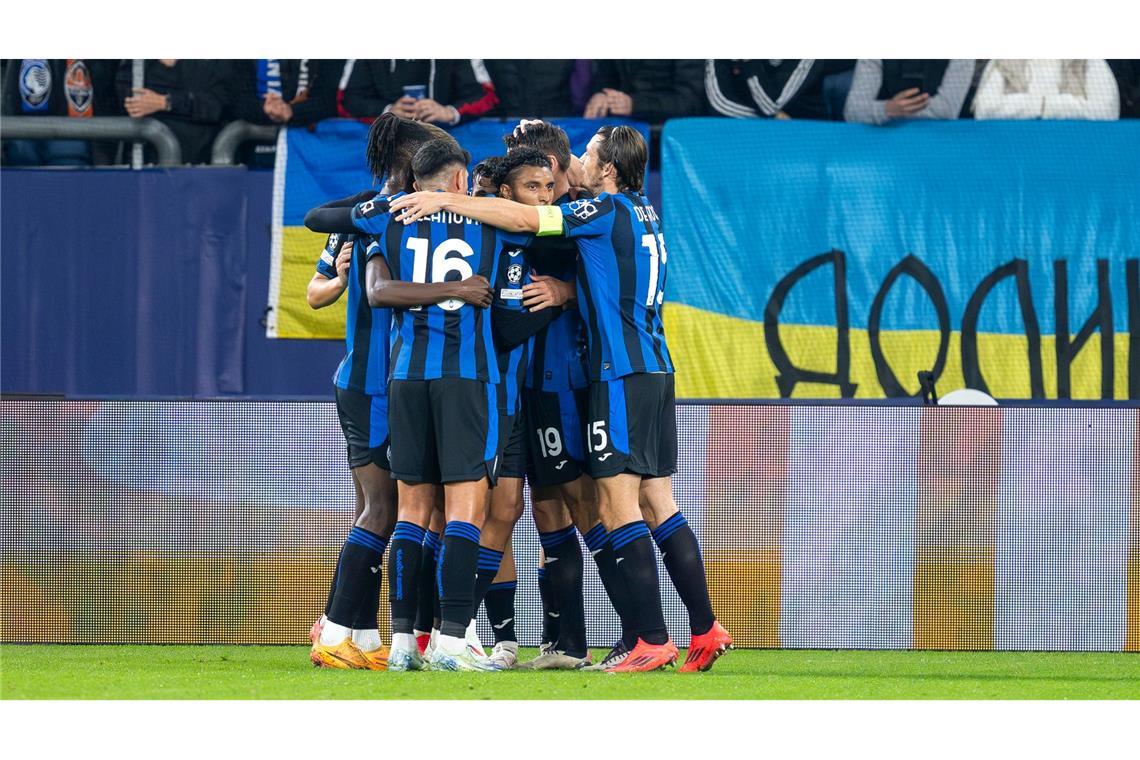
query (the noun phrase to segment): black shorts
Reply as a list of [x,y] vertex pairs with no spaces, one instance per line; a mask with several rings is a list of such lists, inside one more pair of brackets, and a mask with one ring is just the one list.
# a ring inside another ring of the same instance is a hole
[[631,472],[649,478],[670,476],[676,472],[677,454],[677,439],[674,388],[674,375],[670,373],[637,373],[613,380],[593,382],[590,387],[587,438],[589,474],[595,478],[609,477],[624,472]]
[[343,434],[347,444],[347,456],[350,469],[370,464],[374,464],[386,470],[390,469],[389,460],[389,435],[388,398],[384,395],[370,395],[335,387],[336,408]]
[[528,451],[527,474],[532,486],[554,486],[574,481],[585,471],[583,439],[585,428],[583,420],[588,398],[588,389],[547,392],[536,389],[524,388],[522,392],[523,413],[525,418],[525,437]]
[[499,416],[497,411],[495,386],[481,381],[461,378],[442,378],[431,380],[392,380],[389,385],[389,422],[391,433],[391,471],[394,478],[410,483],[444,483],[478,480],[487,476],[493,486],[497,476],[499,433]]
[[523,416],[520,412],[510,416],[500,415],[499,420],[500,439],[498,473],[498,478],[523,478],[526,474],[526,453],[525,429],[523,425]]

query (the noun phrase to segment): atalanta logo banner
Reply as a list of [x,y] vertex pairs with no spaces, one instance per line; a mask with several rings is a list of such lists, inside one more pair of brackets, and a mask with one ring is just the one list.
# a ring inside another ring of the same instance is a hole
[[677,371],[677,395],[690,398],[887,397],[918,395],[917,372],[933,369],[940,394],[966,385],[1006,398],[1140,399],[1140,150],[1140,124],[1129,122],[974,122],[914,123],[886,128],[846,124],[688,119],[668,122],[663,135],[663,199],[671,268],[664,320]]

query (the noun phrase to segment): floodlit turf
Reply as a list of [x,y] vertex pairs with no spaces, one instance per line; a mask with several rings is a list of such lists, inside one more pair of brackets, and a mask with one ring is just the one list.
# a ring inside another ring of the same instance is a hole
[[[672,671],[635,675],[563,672],[508,672],[491,674],[347,672],[314,669],[303,646],[150,646],[4,645],[0,649],[0,695],[5,699],[451,699],[1091,699],[1140,698],[1140,655],[1088,653],[987,653],[739,650],[727,653],[710,673],[686,676]],[[524,660],[535,653],[524,650]]]

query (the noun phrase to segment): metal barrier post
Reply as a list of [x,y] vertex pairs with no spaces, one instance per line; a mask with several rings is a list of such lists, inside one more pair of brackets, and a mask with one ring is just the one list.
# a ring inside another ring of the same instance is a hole
[[130,117],[95,117],[87,119],[76,119],[59,116],[5,116],[0,127],[0,138],[41,140],[62,139],[95,140],[141,140],[149,142],[156,147],[158,166],[178,166],[182,164],[181,148],[177,138],[167,126],[152,118],[135,119]]
[[255,125],[248,122],[239,120],[230,123],[223,128],[216,137],[212,147],[211,165],[232,166],[237,150],[244,142],[251,141],[272,143],[276,140],[279,127],[270,125]]

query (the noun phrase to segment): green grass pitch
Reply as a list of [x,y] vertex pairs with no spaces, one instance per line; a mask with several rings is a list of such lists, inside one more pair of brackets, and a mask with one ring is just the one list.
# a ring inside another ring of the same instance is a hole
[[[491,674],[405,673],[318,670],[309,664],[304,646],[166,646],[0,645],[0,697],[10,699],[698,699],[1140,699],[1140,654],[1066,653],[736,650],[726,654],[708,674],[684,675],[671,671],[633,675],[563,672],[508,672]],[[524,660],[534,655],[534,650],[523,650]]]

